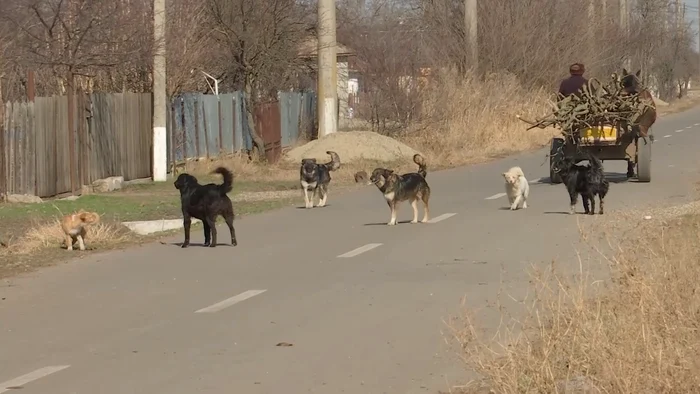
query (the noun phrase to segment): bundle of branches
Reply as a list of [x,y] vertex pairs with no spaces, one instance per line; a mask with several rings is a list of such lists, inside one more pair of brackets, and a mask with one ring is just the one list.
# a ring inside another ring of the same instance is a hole
[[558,127],[565,136],[586,127],[594,127],[604,125],[633,125],[644,110],[649,105],[636,94],[632,95],[624,94],[614,75],[612,83],[605,85],[593,77],[583,88],[580,96],[571,95],[566,97],[559,93],[557,102],[550,102],[553,109],[549,115],[535,121],[530,121],[518,116],[518,118],[531,125],[528,130],[535,128]]

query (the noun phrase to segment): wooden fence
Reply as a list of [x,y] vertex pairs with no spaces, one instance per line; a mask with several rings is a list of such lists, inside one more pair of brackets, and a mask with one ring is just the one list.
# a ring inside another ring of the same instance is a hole
[[[121,175],[126,180],[151,177],[152,125],[152,94],[131,93],[107,94],[99,93],[90,95],[75,94],[71,108],[67,96],[39,97],[33,103],[15,102],[5,104],[4,121],[0,126],[0,193],[19,194],[29,194],[46,197],[79,192],[82,185],[88,185],[98,179]],[[72,125],[68,124],[72,117]]]

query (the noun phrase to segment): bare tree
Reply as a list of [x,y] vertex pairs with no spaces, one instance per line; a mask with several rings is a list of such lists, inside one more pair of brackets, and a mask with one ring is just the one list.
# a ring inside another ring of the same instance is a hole
[[218,49],[212,37],[212,30],[207,7],[205,3],[183,0],[170,0],[168,7],[166,41],[168,57],[167,61],[168,73],[168,92],[169,98],[183,91],[203,91],[207,86],[199,70],[218,76],[223,74],[225,67]]
[[140,80],[148,85],[150,69],[147,59],[152,47],[152,41],[149,37],[149,9],[145,0],[138,1],[118,0],[114,1],[100,0],[18,0],[7,6],[9,11],[3,14],[4,19],[12,24],[20,32],[17,50],[20,64],[26,67],[37,68],[51,73],[56,85],[38,86],[48,93],[56,91],[60,94],[66,90],[66,85],[74,83],[72,76],[79,76],[87,89],[92,89],[97,82],[110,90],[121,86],[121,90],[134,89],[127,81]]
[[280,88],[288,87],[293,83],[295,76],[301,65],[298,53],[299,44],[306,38],[308,27],[303,8],[295,0],[208,0],[207,4],[210,17],[214,27],[212,37],[222,51],[221,59],[226,66],[222,70],[222,78],[227,85],[245,92],[248,123],[254,145],[260,158],[264,157],[264,141],[256,130],[253,113],[256,104],[273,97]]

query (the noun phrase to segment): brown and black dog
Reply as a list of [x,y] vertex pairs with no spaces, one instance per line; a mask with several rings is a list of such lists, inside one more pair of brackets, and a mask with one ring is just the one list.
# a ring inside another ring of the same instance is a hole
[[328,195],[328,189],[331,179],[330,172],[335,171],[340,168],[341,164],[339,155],[336,152],[330,151],[325,152],[331,157],[331,161],[320,165],[315,158],[306,158],[302,159],[300,169],[300,184],[304,194],[306,208],[313,208],[314,197],[318,193],[320,194],[318,207],[325,207]]
[[382,192],[391,210],[391,218],[387,225],[396,225],[397,217],[397,207],[400,202],[409,200],[413,210],[413,219],[411,223],[418,223],[418,210],[417,206],[418,200],[422,200],[424,207],[424,215],[421,222],[425,223],[429,221],[429,200],[431,192],[430,188],[426,180],[427,172],[427,166],[423,157],[418,154],[414,154],[413,161],[420,167],[416,173],[410,173],[399,175],[392,170],[381,168],[374,169],[370,178],[370,182],[376,185],[378,189]]

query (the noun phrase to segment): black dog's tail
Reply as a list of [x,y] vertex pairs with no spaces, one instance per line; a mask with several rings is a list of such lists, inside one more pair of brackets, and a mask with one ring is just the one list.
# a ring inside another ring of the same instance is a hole
[[415,154],[413,157],[413,161],[419,166],[418,173],[425,178],[427,175],[427,165],[425,160],[424,157],[419,154]]
[[340,168],[341,164],[340,158],[338,154],[336,152],[332,151],[327,151],[326,153],[331,157],[331,161],[325,164],[329,171],[334,171]]
[[603,166],[602,162],[599,158],[594,155],[590,153],[588,153],[591,169],[597,172],[602,172],[603,170]]
[[233,173],[227,169],[223,167],[218,167],[211,173],[217,173],[222,175],[223,179],[223,183],[218,186],[220,191],[222,195],[228,193],[232,191],[233,185]]

